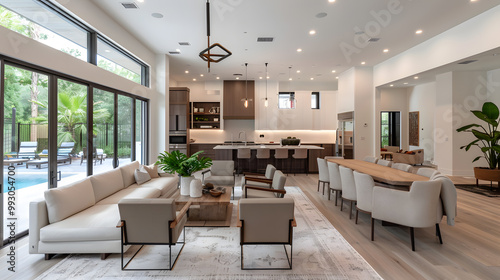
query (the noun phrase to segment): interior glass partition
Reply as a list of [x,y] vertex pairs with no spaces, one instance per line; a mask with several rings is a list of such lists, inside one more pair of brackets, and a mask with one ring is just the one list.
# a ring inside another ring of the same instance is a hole
[[43,192],[48,189],[48,163],[45,156],[48,148],[48,120],[47,116],[48,92],[48,76],[35,72],[8,65],[5,65],[3,102],[4,112],[2,117],[3,125],[3,199],[3,210],[4,240],[12,236],[12,231],[6,227],[11,223],[15,223],[15,235],[28,229],[29,218],[29,202],[45,197]]

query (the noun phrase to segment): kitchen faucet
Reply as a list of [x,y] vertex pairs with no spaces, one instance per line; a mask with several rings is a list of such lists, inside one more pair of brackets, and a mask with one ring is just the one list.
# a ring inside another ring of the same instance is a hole
[[241,131],[240,133],[239,131],[238,138],[239,140],[241,137],[242,132],[244,136],[244,138],[243,143],[244,141],[245,146],[247,146],[246,136],[246,132],[245,131]]

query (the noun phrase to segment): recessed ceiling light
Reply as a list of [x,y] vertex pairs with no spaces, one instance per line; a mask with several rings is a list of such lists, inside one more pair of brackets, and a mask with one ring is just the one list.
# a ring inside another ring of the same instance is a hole
[[337,77],[336,75],[336,79],[339,79],[338,75]]
[[190,72],[187,70],[184,72],[187,74]]
[[415,76],[414,79],[419,79],[419,77],[417,76]]
[[217,80],[221,79],[219,78],[221,77],[216,77]]
[[267,75],[267,79],[270,79],[269,75],[268,77]]
[[424,32],[420,29],[415,32],[417,34],[421,34]]
[[176,49],[177,53],[178,52],[182,51],[180,49]]
[[363,62],[361,62],[361,65],[365,65],[366,64],[363,60]]
[[314,30],[310,30],[309,33],[311,35],[315,35],[316,33],[316,31]]
[[200,74],[200,77],[203,77],[204,75],[205,74]]
[[310,80],[314,80],[313,76],[312,78],[311,76]]
[[289,81],[292,81],[292,78],[290,76]]
[[336,73],[336,70],[332,70],[332,73]]
[[391,84],[390,87],[393,87],[395,85]]
[[263,79],[263,77],[259,77],[259,79]]
[[404,85],[407,85],[408,83],[409,82],[405,82]]
[[302,71],[298,70],[297,69],[296,73],[300,73]]
[[196,81],[196,78],[193,78],[193,81]]
[[384,53],[388,53],[389,51],[389,49],[384,49],[383,51]]
[[236,77],[237,80],[239,80],[239,77]]
[[140,3],[143,3],[145,1],[143,0],[136,0]]
[[151,16],[155,18],[163,18],[163,15],[159,13],[152,13]]
[[334,0],[328,0],[328,2],[332,3],[336,1]]
[[298,47],[297,52],[302,52],[302,50],[303,49],[299,48]]
[[470,2],[477,2],[479,0],[470,0]]

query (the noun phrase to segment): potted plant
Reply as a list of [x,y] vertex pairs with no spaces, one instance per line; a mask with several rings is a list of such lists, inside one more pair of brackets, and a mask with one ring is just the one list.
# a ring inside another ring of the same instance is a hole
[[488,163],[488,168],[480,167],[475,167],[474,172],[476,179],[479,179],[491,181],[500,181],[500,169],[498,169],[500,152],[500,147],[498,143],[500,136],[500,132],[497,130],[499,125],[499,117],[500,113],[498,108],[493,102],[485,102],[482,107],[482,111],[474,110],[470,111],[479,119],[485,122],[485,126],[478,124],[469,124],[457,129],[457,132],[470,132],[477,138],[465,146],[459,148],[468,151],[473,146],[479,147],[483,155],[481,156],[477,156],[472,162],[479,160],[480,158],[484,158]]
[[189,157],[177,150],[170,153],[166,152],[162,153],[158,156],[158,161],[155,163],[164,171],[171,174],[176,173],[181,177],[181,195],[189,195],[190,193],[189,187],[191,182],[195,177],[191,175],[195,172],[200,171],[211,166],[213,161],[207,157],[197,157],[205,151],[200,151],[195,153]]

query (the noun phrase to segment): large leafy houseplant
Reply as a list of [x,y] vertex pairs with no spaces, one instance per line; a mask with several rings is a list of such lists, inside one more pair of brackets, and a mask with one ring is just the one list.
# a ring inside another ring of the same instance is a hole
[[176,173],[183,177],[187,177],[191,176],[195,172],[200,171],[211,166],[212,164],[212,159],[205,157],[197,157],[205,151],[200,151],[195,153],[189,157],[177,150],[170,153],[165,151],[158,156],[158,161],[155,163],[164,171],[171,174]]
[[459,148],[468,151],[473,146],[477,146],[484,155],[476,157],[473,161],[474,162],[484,157],[488,164],[490,169],[495,169],[499,164],[500,147],[498,143],[500,136],[500,132],[497,130],[499,125],[499,117],[500,113],[498,108],[493,102],[485,102],[482,107],[482,111],[474,110],[470,111],[479,119],[485,122],[485,126],[478,124],[469,124],[457,129],[457,132],[470,132],[477,138],[465,146]]

